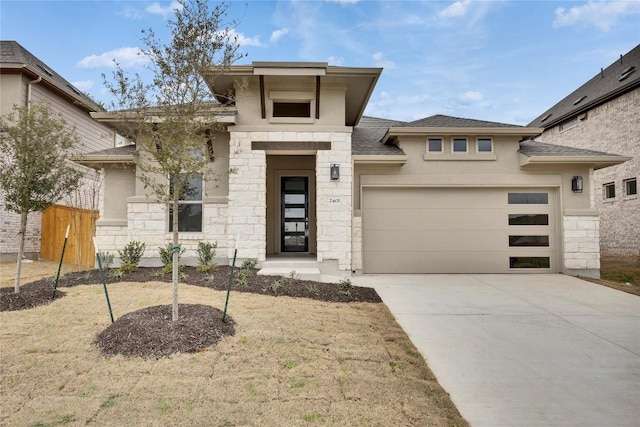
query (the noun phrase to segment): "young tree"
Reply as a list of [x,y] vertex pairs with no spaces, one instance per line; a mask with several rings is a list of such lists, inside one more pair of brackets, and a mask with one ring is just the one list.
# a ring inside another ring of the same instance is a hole
[[15,280],[15,293],[20,292],[20,279],[28,216],[32,212],[41,212],[64,196],[79,187],[82,173],[68,164],[69,149],[80,142],[75,130],[70,128],[62,117],[53,113],[46,103],[32,103],[26,106],[14,106],[13,111],[0,118],[0,188],[4,194],[7,209],[20,215],[20,242]]
[[146,83],[139,74],[130,77],[116,62],[116,69],[110,79],[103,75],[105,85],[116,100],[112,106],[113,114],[126,132],[135,139],[141,159],[137,166],[141,172],[139,176],[145,187],[150,189],[160,203],[165,203],[171,214],[174,251],[173,256],[173,301],[172,320],[178,320],[178,252],[180,224],[179,220],[180,200],[199,190],[193,183],[207,176],[208,155],[207,144],[212,131],[216,126],[214,98],[201,73],[206,69],[209,75],[220,72],[243,56],[238,53],[239,46],[231,28],[237,24],[233,21],[227,22],[229,4],[219,3],[211,11],[208,0],[178,0],[178,6],[175,10],[175,19],[168,22],[172,37],[168,44],[163,44],[151,29],[143,31],[142,41],[145,46],[141,54],[145,56],[151,79]]

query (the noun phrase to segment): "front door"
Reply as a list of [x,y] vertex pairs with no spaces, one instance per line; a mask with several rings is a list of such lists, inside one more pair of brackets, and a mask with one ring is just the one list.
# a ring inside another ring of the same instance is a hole
[[309,204],[308,177],[281,177],[281,252],[308,252],[309,220]]

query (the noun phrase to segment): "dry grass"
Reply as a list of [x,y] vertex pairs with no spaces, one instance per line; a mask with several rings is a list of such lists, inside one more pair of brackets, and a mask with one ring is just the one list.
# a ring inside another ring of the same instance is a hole
[[[67,296],[48,305],[29,310],[0,313],[0,395],[0,425],[14,426],[75,425],[191,425],[224,426],[247,425],[284,426],[310,425],[361,426],[423,426],[466,425],[444,390],[438,385],[423,359],[383,304],[341,304],[247,294],[232,294],[229,311],[237,323],[236,334],[201,353],[180,355],[160,360],[101,356],[92,341],[110,322],[101,286],[79,286],[65,289]],[[147,306],[167,304],[171,301],[171,285],[153,282],[110,285],[110,295],[115,317]],[[224,293],[183,284],[180,288],[180,303],[202,303],[221,308],[224,303]]]
[[596,279],[582,278],[587,280],[629,293],[640,296],[640,257],[603,256],[601,259],[601,279]]

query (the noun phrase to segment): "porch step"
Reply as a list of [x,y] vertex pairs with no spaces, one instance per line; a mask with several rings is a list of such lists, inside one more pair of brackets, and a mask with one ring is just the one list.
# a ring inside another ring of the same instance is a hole
[[314,260],[304,259],[279,259],[277,260],[269,260],[262,262],[261,267],[257,274],[260,275],[265,275],[289,277],[294,274],[296,278],[303,280],[309,280],[320,281],[320,271],[318,263]]

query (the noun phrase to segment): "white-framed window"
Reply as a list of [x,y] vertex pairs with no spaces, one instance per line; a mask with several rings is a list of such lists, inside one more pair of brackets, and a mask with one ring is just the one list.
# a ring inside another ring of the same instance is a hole
[[477,152],[480,153],[489,153],[493,152],[493,143],[491,138],[479,138],[476,140],[477,148]]
[[568,130],[577,126],[578,124],[578,118],[576,117],[574,118],[569,120],[563,123],[559,126],[559,131],[562,132]]
[[428,138],[427,143],[427,152],[430,153],[442,153],[443,151],[443,138]]
[[628,179],[624,180],[625,197],[626,196],[636,196],[637,194],[637,179],[635,178],[630,178],[632,179]]
[[316,112],[315,95],[311,92],[299,91],[269,91],[269,97],[271,104],[271,114],[269,120],[274,123],[313,123]]
[[467,153],[468,151],[468,142],[466,138],[453,138],[452,141],[452,152],[455,153]]
[[603,185],[603,196],[605,200],[610,200],[615,199],[616,196],[615,191],[615,184],[612,182]]
[[[201,175],[188,180],[183,183],[183,189],[178,208],[178,232],[202,232],[203,226],[203,180]],[[173,232],[173,210],[169,209],[168,228],[169,232]],[[170,179],[170,191],[173,192],[173,183]]]

